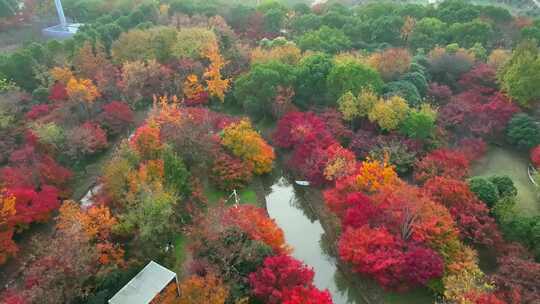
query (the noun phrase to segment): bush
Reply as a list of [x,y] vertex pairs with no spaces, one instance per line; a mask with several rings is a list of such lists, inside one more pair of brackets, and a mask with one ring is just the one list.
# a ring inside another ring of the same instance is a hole
[[219,189],[229,191],[242,188],[248,184],[252,178],[253,174],[252,175],[253,168],[250,164],[242,161],[241,159],[233,157],[225,153],[220,153],[214,161],[211,171],[211,175],[210,177],[212,181]]
[[474,177],[470,179],[469,178],[468,183],[471,191],[476,194],[476,196],[490,207],[493,207],[499,199],[499,192],[496,185],[487,179],[482,177]]
[[517,191],[518,191],[514,184],[513,180],[508,176],[506,175],[496,175],[488,177],[490,178],[487,179],[496,186],[500,197],[502,198],[507,197],[514,197],[517,195]]
[[416,86],[412,82],[406,81],[400,80],[402,81],[396,81],[387,83],[384,87],[385,96],[389,97],[394,96],[399,96],[405,99],[411,107],[415,107],[419,105],[421,101],[421,97],[419,92]]
[[507,127],[507,135],[511,143],[516,145],[519,147],[528,149],[533,147],[540,143],[540,128],[534,120],[528,115],[524,113],[520,113],[513,116],[509,123]]

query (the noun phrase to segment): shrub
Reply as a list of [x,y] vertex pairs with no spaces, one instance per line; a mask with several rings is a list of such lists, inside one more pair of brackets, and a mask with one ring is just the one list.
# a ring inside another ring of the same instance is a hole
[[508,197],[514,197],[517,195],[517,191],[518,191],[514,184],[513,180],[508,176],[506,175],[495,175],[489,177],[488,180],[494,184],[497,188],[499,195],[501,198]]
[[423,182],[432,177],[439,176],[461,179],[467,175],[469,171],[469,161],[465,155],[461,152],[445,149],[438,149],[431,152],[418,162],[417,162],[414,176],[417,181]]
[[507,135],[511,143],[516,145],[519,147],[527,149],[531,148],[540,143],[540,128],[533,118],[523,112],[518,114],[514,115],[508,124],[507,129]]
[[220,189],[228,191],[231,191],[235,189],[240,189],[247,185],[251,181],[252,177],[253,167],[248,163],[244,162],[240,159],[231,156],[226,153],[220,153],[216,158],[212,167],[210,177],[214,184]]
[[477,197],[484,202],[490,207],[494,206],[494,204],[498,201],[499,197],[499,193],[496,185],[487,179],[482,177],[474,177],[470,179],[469,178],[468,183],[471,191],[476,194]]

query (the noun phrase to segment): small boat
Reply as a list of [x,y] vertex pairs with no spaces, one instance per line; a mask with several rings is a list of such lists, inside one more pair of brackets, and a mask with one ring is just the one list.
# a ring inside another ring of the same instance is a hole
[[307,181],[295,181],[296,184],[302,186],[310,186],[310,183]]

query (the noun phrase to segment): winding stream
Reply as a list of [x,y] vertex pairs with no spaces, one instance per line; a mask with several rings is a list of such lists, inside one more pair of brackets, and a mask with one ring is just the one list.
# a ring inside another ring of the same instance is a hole
[[368,281],[345,274],[338,268],[336,259],[328,253],[332,245],[319,220],[318,215],[312,208],[312,204],[306,201],[308,198],[303,191],[296,189],[281,174],[272,183],[270,188],[265,197],[269,216],[274,219],[284,232],[286,241],[293,249],[292,255],[314,269],[315,273],[314,283],[320,289],[328,289],[332,295],[333,301],[336,304],[426,304],[434,302],[434,296],[426,289],[418,289],[403,293],[385,292]]
[[292,185],[290,185],[282,176],[271,188],[271,193],[266,196],[268,213],[284,231],[286,241],[294,250],[292,255],[315,269],[315,277],[314,281],[316,286],[321,289],[328,289],[332,295],[333,300],[335,304],[364,303],[360,297],[356,298],[350,293],[346,291],[349,289],[345,280],[340,278],[340,273],[336,266],[336,262],[334,258],[325,253],[321,241],[324,231],[318,220],[311,220],[301,208],[299,200]]

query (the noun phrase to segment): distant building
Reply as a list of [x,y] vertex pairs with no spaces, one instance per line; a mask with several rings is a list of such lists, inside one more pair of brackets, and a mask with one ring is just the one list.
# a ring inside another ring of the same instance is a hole
[[154,299],[159,298],[159,295],[167,289],[174,287],[178,294],[178,282],[176,273],[164,267],[153,261],[148,264],[116,294],[107,302],[110,304],[144,304],[155,303]]

